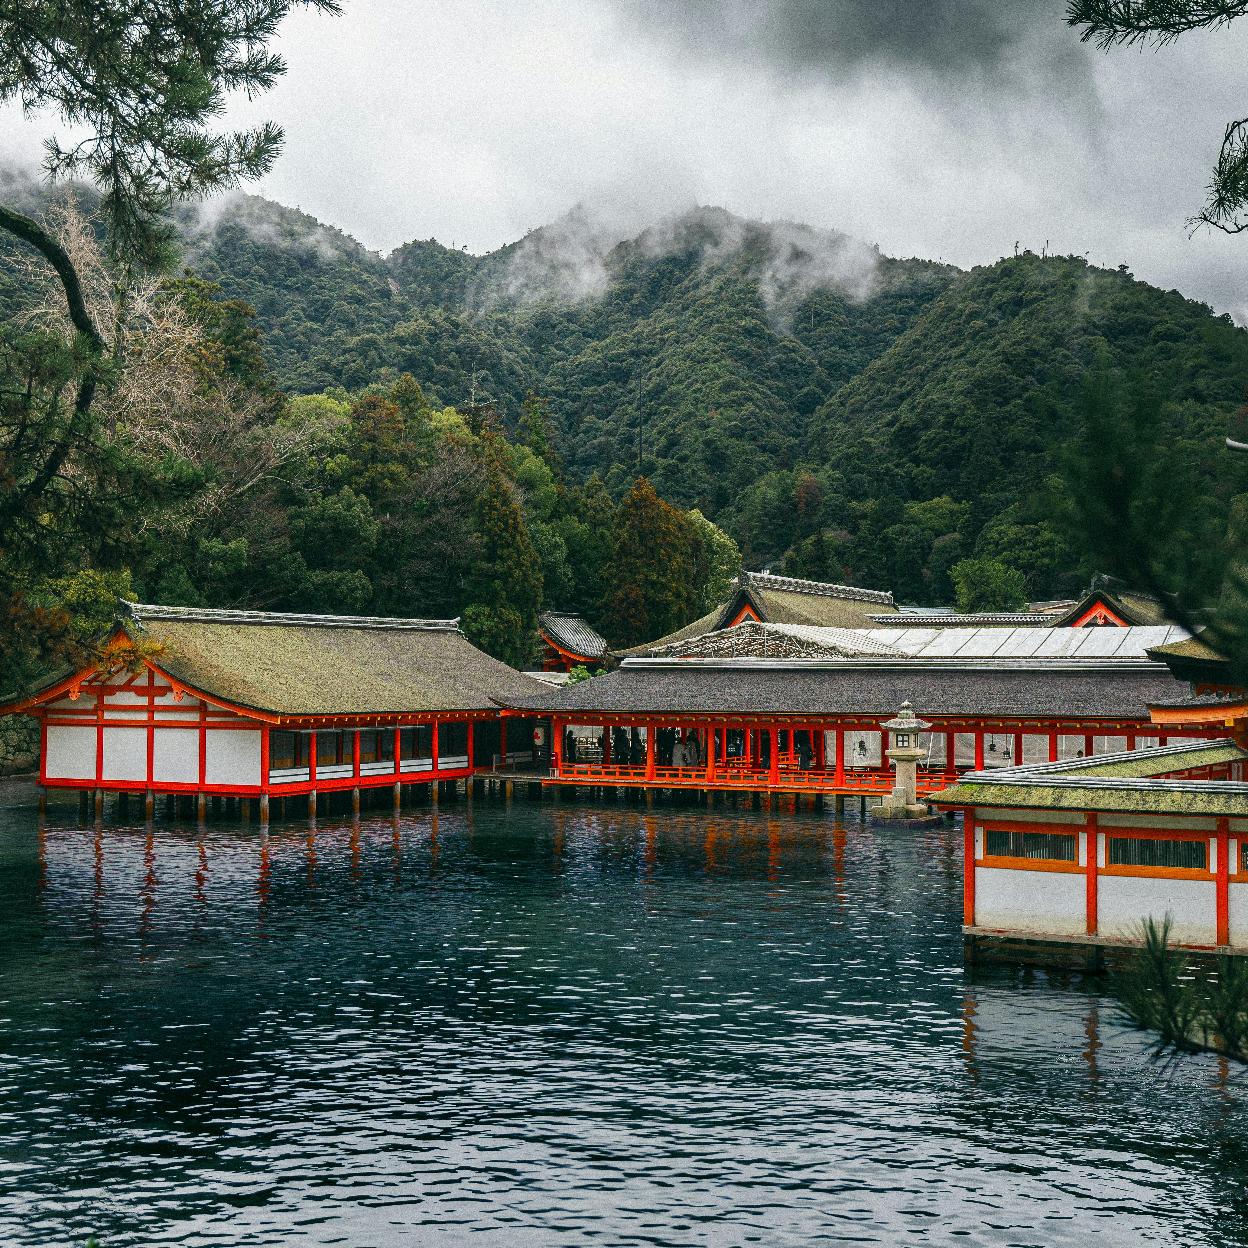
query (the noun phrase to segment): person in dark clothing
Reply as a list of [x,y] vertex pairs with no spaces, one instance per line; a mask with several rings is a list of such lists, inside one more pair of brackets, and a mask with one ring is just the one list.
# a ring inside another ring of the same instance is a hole
[[633,766],[639,766],[645,764],[645,747],[638,729],[635,726],[632,730],[630,746],[630,760]]
[[568,728],[565,733],[564,746],[564,758],[567,763],[575,764],[577,760],[577,749],[575,736],[571,728]]
[[812,751],[808,732],[803,730],[795,734],[795,744],[798,761],[799,770],[810,770],[812,758]]
[[616,726],[613,731],[612,742],[613,746],[612,751],[613,761],[619,765],[628,765],[630,760],[628,737],[625,729],[621,726]]

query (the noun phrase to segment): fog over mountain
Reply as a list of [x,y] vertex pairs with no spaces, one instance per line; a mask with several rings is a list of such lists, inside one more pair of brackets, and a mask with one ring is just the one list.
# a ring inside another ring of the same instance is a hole
[[[371,248],[387,251],[416,236],[479,253],[498,249],[578,207],[623,239],[696,204],[716,204],[746,219],[805,222],[815,230],[841,231],[895,256],[925,255],[968,267],[1025,249],[1081,254],[1240,314],[1248,299],[1248,243],[1203,231],[1190,238],[1184,223],[1198,209],[1226,120],[1243,115],[1248,28],[1188,36],[1163,50],[1099,52],[1063,23],[1064,0],[531,0],[520,6],[495,0],[351,0],[340,19],[299,11],[288,20],[277,43],[290,68],[274,90],[255,102],[236,100],[222,124],[273,118],[287,129],[286,151],[256,191],[338,225]],[[0,156],[37,165],[51,118],[0,118]],[[567,269],[568,291],[594,289],[593,256]],[[580,238],[568,237],[559,258],[570,259]]]

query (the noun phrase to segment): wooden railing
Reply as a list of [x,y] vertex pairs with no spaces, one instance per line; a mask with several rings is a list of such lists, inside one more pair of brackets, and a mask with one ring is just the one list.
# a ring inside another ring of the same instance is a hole
[[[892,768],[847,768],[839,780],[833,769],[802,769],[792,765],[781,765],[774,780],[768,768],[751,767],[741,758],[718,764],[711,776],[704,764],[696,767],[655,766],[652,776],[645,765],[590,762],[564,763],[548,777],[550,783],[611,786],[761,791],[776,790],[849,794],[887,794],[896,783]],[[925,795],[947,787],[952,781],[944,770],[921,769],[917,781],[918,793]]]

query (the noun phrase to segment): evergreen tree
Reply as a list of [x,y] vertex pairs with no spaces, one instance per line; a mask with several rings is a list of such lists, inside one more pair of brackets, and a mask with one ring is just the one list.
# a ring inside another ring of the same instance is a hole
[[956,592],[956,600],[959,611],[966,613],[985,612],[1006,612],[1022,610],[1026,605],[1026,585],[1022,573],[995,559],[968,559],[953,565],[950,573]]
[[502,467],[496,435],[484,435],[484,486],[476,501],[475,514],[477,543],[466,589],[467,604],[463,613],[464,632],[481,648],[516,667],[526,667],[533,658],[538,613],[542,592],[541,563],[528,535],[520,505]]
[[693,559],[694,535],[686,515],[660,498],[648,480],[640,476],[621,502],[616,515],[613,551],[605,572],[606,587],[602,616],[611,623],[608,635],[620,645],[631,646],[652,640],[684,625],[692,616],[696,578]]

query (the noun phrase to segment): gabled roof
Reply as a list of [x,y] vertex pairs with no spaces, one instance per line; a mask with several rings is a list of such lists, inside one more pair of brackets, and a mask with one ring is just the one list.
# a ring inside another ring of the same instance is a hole
[[673,642],[648,652],[651,657],[696,658],[848,658],[860,656],[887,657],[903,657],[903,652],[871,637],[869,630],[822,628],[804,625],[765,624],[754,621],[746,621],[736,626]]
[[1163,625],[1169,623],[1163,605],[1154,597],[1143,592],[1109,585],[1098,579],[1081,599],[1068,610],[1051,621],[1054,627],[1071,627],[1102,606],[1126,625]]
[[739,578],[738,587],[730,599],[702,617],[681,629],[648,643],[620,652],[626,655],[641,654],[732,625],[747,607],[761,622],[843,628],[863,627],[871,624],[871,614],[894,614],[897,609],[890,592],[747,571]]
[[539,614],[539,628],[543,636],[564,652],[592,661],[599,661],[605,658],[608,649],[606,641],[580,616],[574,613],[548,611]]
[[476,649],[458,629],[457,621],[352,617],[188,608],[124,603],[119,627],[131,640],[153,647],[151,663],[178,683],[232,706],[282,718],[430,713],[495,709],[504,699],[527,698],[540,703],[552,690]]

